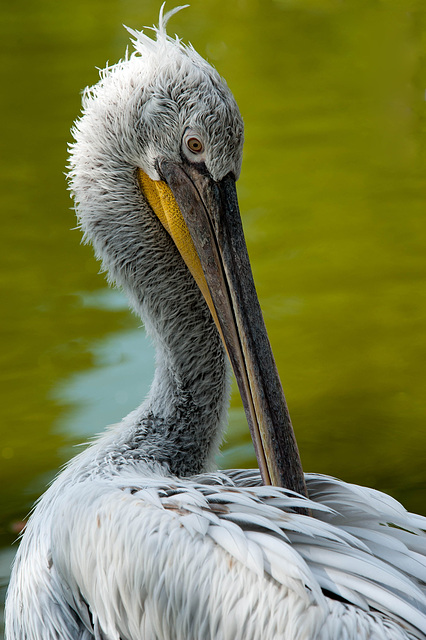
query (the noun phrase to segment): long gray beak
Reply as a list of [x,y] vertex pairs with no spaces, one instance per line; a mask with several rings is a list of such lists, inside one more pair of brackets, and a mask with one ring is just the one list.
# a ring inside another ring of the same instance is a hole
[[255,288],[241,222],[234,179],[230,173],[219,182],[214,181],[203,165],[178,164],[163,160],[158,165],[162,177],[172,191],[186,223],[200,260],[220,326],[220,330],[235,374],[245,410],[260,469],[264,483],[285,487],[302,494],[307,495],[301,462],[286,402],[268,337]]

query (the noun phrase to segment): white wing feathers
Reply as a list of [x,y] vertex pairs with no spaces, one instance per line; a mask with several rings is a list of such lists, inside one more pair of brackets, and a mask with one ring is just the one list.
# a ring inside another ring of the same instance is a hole
[[[349,607],[325,596],[322,590],[338,596],[374,616],[397,621],[408,634],[387,637],[426,638],[426,519],[408,514],[399,503],[378,492],[320,476],[307,475],[309,501],[282,489],[261,486],[258,472],[229,471],[185,480],[156,477],[140,479],[136,473],[104,480],[91,480],[83,493],[81,485],[67,490],[66,513],[57,515],[52,538],[53,561],[64,580],[75,577],[65,597],[74,608],[83,600],[97,616],[105,638],[169,637],[166,627],[171,608],[175,625],[177,616],[182,616],[180,638],[190,638],[196,612],[185,612],[192,597],[205,612],[214,588],[221,591],[222,600],[229,574],[234,571],[235,594],[234,609],[243,606],[238,594],[240,587],[247,594],[247,580],[258,586],[252,591],[259,594],[264,588],[282,590],[281,601],[291,594],[301,602],[306,612],[316,610],[318,631],[334,606]],[[303,516],[293,510],[302,504],[310,509],[314,517]],[[220,603],[218,598],[218,616],[224,618],[229,602]],[[204,637],[216,637],[212,631],[211,614]],[[240,629],[236,637],[252,637]],[[78,523],[78,537],[69,522]],[[282,616],[289,615],[282,603]]]

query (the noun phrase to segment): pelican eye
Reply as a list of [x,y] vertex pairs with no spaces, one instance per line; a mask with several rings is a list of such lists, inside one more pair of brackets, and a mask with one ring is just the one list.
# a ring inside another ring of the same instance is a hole
[[192,136],[188,138],[187,138],[185,142],[188,149],[192,152],[196,154],[202,153],[204,149],[203,143],[197,137],[193,136]]

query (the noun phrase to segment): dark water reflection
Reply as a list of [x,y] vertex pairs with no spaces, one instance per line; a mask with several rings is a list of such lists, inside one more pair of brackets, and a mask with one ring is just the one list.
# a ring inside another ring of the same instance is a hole
[[[306,468],[381,488],[402,500],[408,508],[425,514],[426,323],[425,266],[426,247],[424,133],[425,111],[425,13],[421,2],[382,3],[315,0],[223,3],[219,0],[194,1],[192,7],[174,18],[170,26],[213,62],[234,91],[246,123],[246,143],[243,173],[239,184],[240,202],[257,286]],[[90,249],[80,246],[80,234],[68,230],[75,225],[63,179],[69,128],[79,109],[79,90],[98,79],[95,67],[120,58],[129,39],[121,24],[139,26],[156,21],[159,3],[115,0],[55,3],[42,0],[2,6],[0,23],[3,82],[0,190],[2,237],[0,292],[2,308],[0,486],[0,578],[7,575],[15,529],[52,475],[74,452],[72,447],[128,412],[145,396],[153,370],[152,349],[118,293],[105,291]],[[233,394],[228,438],[219,461],[222,466],[255,464],[238,396]]]

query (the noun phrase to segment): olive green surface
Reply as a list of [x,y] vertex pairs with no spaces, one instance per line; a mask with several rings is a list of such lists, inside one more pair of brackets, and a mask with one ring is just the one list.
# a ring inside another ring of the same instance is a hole
[[[194,0],[191,7],[173,17],[168,27],[209,59],[226,79],[239,104],[246,124],[245,156],[239,187],[240,205],[257,288],[300,447],[304,468],[385,490],[412,510],[426,514],[426,307],[425,54],[426,14],[423,1],[325,0]],[[97,68],[121,58],[130,39],[122,24],[138,28],[158,21],[159,1],[97,0],[73,1],[24,0],[0,5],[1,90],[0,251],[1,340],[0,431],[0,577],[5,583],[11,556],[10,546],[31,505],[63,463],[78,451],[74,447],[130,411],[147,394],[154,367],[153,350],[121,293],[109,290],[89,247],[81,245],[64,178],[70,127],[79,111],[81,89],[97,81]],[[230,425],[219,466],[253,466],[255,461],[240,400],[235,391],[231,400]]]

